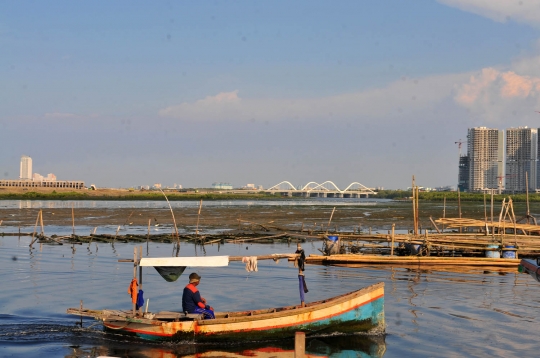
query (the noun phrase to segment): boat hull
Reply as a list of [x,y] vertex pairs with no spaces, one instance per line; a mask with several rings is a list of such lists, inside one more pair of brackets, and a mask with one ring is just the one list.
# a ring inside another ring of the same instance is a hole
[[159,340],[194,340],[200,342],[216,342],[248,338],[252,340],[277,339],[293,337],[296,331],[302,331],[308,334],[331,332],[354,333],[384,329],[384,284],[380,283],[357,291],[305,307],[289,308],[277,312],[226,318],[218,318],[214,320],[203,320],[172,322],[163,322],[154,324],[142,323],[133,318],[130,322],[109,320],[103,320],[104,327],[110,330],[131,334],[144,339]]

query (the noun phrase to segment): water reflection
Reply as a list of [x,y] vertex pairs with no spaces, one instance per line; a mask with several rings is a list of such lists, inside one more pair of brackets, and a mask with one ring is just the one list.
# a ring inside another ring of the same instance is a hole
[[[206,346],[189,344],[144,345],[140,343],[120,343],[108,342],[100,346],[86,346],[70,345],[71,352],[65,356],[66,358],[106,356],[148,358],[174,358],[178,357],[195,358],[207,358],[222,357],[239,358],[252,357],[256,358],[295,357],[294,345],[275,343],[232,342],[227,346]],[[349,357],[378,358],[383,357],[386,351],[386,346],[384,336],[333,336],[325,337],[310,338],[306,340],[306,358],[339,357]]]
[[[102,201],[54,200],[4,200],[2,203],[2,208],[17,208],[21,209],[36,208],[58,209],[63,208],[117,208],[145,208],[149,209],[164,208],[168,208],[167,202],[161,201],[136,200],[132,201]],[[256,206],[310,206],[314,205],[343,206],[373,206],[379,203],[391,203],[390,199],[376,199],[372,198],[368,199],[363,198],[359,199],[355,198],[336,199],[328,198],[311,198],[298,200],[291,199],[283,200],[259,200],[255,201],[243,200],[218,200],[206,201],[204,207],[228,207],[245,206],[249,207]],[[170,201],[172,208],[190,208],[199,206],[199,200],[193,200],[191,201]]]
[[[364,343],[367,337],[322,337],[307,340],[307,352],[313,355],[337,357],[348,352],[350,356],[373,357],[430,356],[511,356],[519,352],[528,357],[540,349],[536,334],[540,304],[540,284],[527,274],[519,274],[514,269],[443,268],[421,269],[359,265],[352,267],[307,265],[306,278],[310,290],[306,297],[310,301],[327,298],[381,281],[386,283],[385,309],[388,335],[381,341]],[[126,290],[133,274],[133,265],[118,262],[118,258],[132,258],[134,244],[116,243],[114,248],[109,244],[92,243],[87,250],[72,252],[71,245],[43,245],[42,250],[28,248],[30,238],[1,237],[0,268],[4,290],[0,291],[0,320],[0,355],[23,355],[32,357],[55,356],[94,356],[101,354],[113,356],[158,357],[204,354],[208,356],[242,356],[265,353],[268,346],[282,350],[273,353],[276,358],[291,352],[293,346],[279,346],[269,343],[253,347],[242,342],[234,347],[156,344],[139,341],[128,341],[123,337],[106,335],[91,319],[84,319],[84,329],[73,329],[80,318],[64,314],[68,307],[78,307],[81,299],[87,308],[124,309],[132,305]],[[220,270],[202,268],[196,271],[205,278],[201,288],[206,298],[220,311],[246,310],[290,305],[298,301],[296,270],[286,259],[279,262],[259,262],[259,272],[247,276],[244,265],[235,262]],[[166,283],[155,271],[147,270],[145,274],[145,296],[150,299],[150,310],[177,310],[184,283],[181,279],[175,284]],[[207,255],[230,255],[235,256],[289,252],[294,248],[278,243],[266,245],[227,244],[204,247]],[[146,251],[154,257],[171,256],[174,245],[151,242]],[[202,249],[191,244],[182,244],[180,256],[205,255]],[[317,247],[305,244],[306,253],[315,253]]]

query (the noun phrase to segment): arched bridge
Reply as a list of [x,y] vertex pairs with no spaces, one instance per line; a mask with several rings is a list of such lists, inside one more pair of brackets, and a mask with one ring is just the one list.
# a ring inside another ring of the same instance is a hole
[[316,197],[354,198],[367,197],[370,195],[375,195],[378,193],[358,182],[353,182],[344,189],[342,191],[336,184],[331,181],[326,181],[320,184],[316,182],[310,182],[305,185],[296,187],[288,181],[283,181],[264,191],[273,194],[280,194],[284,196]]

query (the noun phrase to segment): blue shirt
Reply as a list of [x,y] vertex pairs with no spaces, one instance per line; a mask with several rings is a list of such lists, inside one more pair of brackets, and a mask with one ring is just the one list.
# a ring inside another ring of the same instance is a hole
[[203,303],[201,298],[200,293],[194,285],[189,284],[183,289],[182,302],[182,308],[184,312],[195,313],[195,308],[206,308],[205,304]]

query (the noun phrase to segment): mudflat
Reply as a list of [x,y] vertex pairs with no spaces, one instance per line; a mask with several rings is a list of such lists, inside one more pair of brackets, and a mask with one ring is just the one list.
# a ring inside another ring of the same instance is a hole
[[[203,201],[201,213],[198,217],[198,201],[192,201],[188,206],[172,203],[174,216],[177,226],[188,231],[197,225],[199,219],[199,228],[214,230],[248,228],[256,230],[274,227],[299,230],[300,229],[317,231],[328,227],[330,231],[356,231],[360,229],[365,232],[371,227],[374,230],[390,230],[394,223],[397,230],[412,229],[412,204],[408,201],[379,201],[363,203],[342,201],[337,205],[318,200],[312,202],[300,201],[290,200],[266,200],[237,202],[233,200],[217,201]],[[72,226],[72,213],[76,226],[85,225],[95,227],[108,225],[159,226],[172,226],[173,222],[171,212],[166,203],[138,201],[97,201],[99,205],[91,206],[92,201],[58,201],[0,200],[0,233],[2,226],[21,227],[23,231],[29,231],[23,228],[34,227],[39,211],[42,210],[43,221],[45,225]],[[441,202],[420,202],[420,224],[422,228],[432,228],[430,218],[457,217],[457,203],[447,204],[445,208]],[[462,217],[484,219],[485,211],[482,203],[462,203]],[[520,217],[521,208],[516,207],[516,216]],[[328,224],[334,207],[336,208],[329,226]],[[495,212],[495,220],[498,219],[499,208]]]

